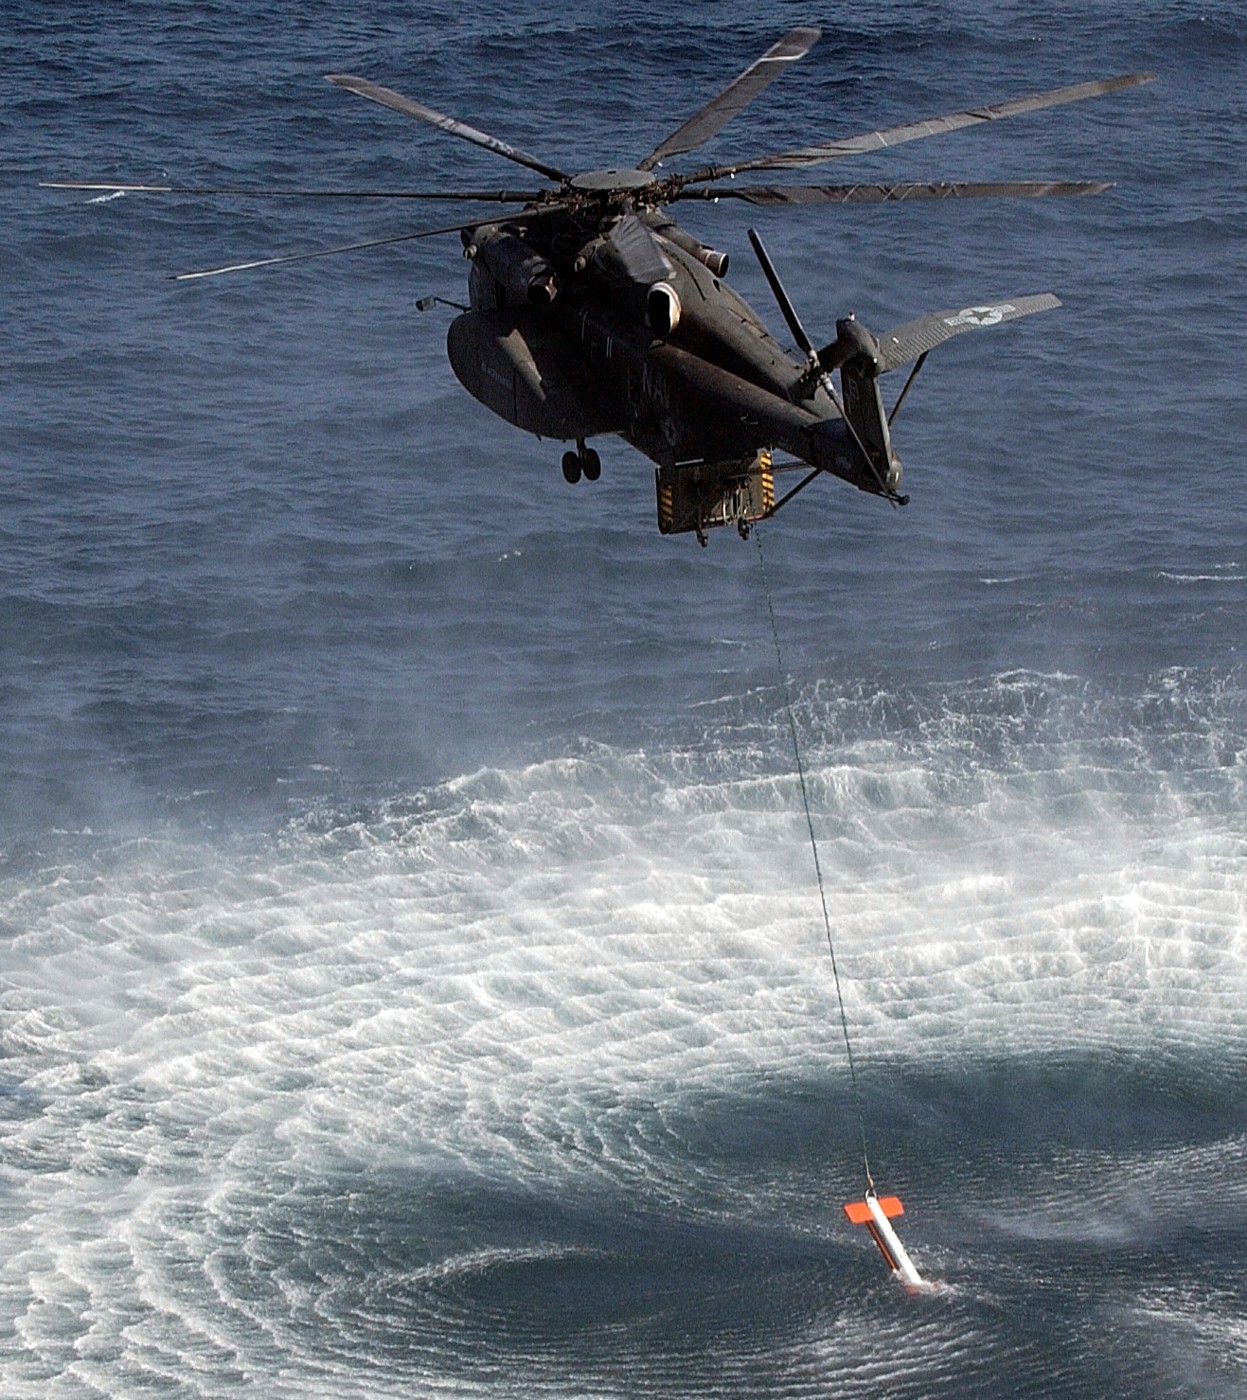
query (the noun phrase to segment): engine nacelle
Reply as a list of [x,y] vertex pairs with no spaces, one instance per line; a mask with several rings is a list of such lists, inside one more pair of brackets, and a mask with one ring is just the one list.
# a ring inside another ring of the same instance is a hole
[[558,292],[558,280],[553,266],[514,232],[496,225],[482,225],[473,230],[464,232],[465,254],[475,262],[479,260],[504,291],[509,304],[526,304],[546,306],[553,302]]
[[665,338],[671,335],[679,324],[682,309],[679,297],[673,287],[666,282],[657,282],[649,288],[646,298],[646,315],[649,326],[655,335]]
[[721,278],[726,275],[729,264],[729,256],[727,252],[713,249],[702,244],[695,254],[714,276]]
[[660,214],[647,216],[646,221],[654,231],[701,262],[716,277],[722,278],[726,275],[729,263],[729,254],[709,247],[691,236],[672,221]]

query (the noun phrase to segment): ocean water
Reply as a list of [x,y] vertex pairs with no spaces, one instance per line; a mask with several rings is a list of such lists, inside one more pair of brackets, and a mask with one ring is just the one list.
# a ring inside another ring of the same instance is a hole
[[[822,15],[793,4],[579,5],[304,4],[294,18],[248,2],[114,6],[72,1],[2,10],[0,443],[0,1392],[7,1396],[1238,1396],[1247,1391],[1247,673],[1244,669],[1247,6],[899,2]],[[1156,69],[1152,86],[827,168],[824,178],[1108,178],[1101,199],[774,211],[690,206],[684,225],[734,258],[730,281],[780,327],[744,233],[755,222],[815,339],[850,308],[879,331],[929,309],[1054,289],[1063,311],[951,344],[932,357],[896,427],[913,502],[905,510],[820,482],[759,532],[793,698],[875,1179],[906,1202],[901,1236],[936,1290],[907,1294],[839,1209],[862,1190],[861,1139],[754,540],[658,536],[650,464],[612,439],[599,484],[565,485],[557,446],[518,434],[462,393],[444,358],[445,310],[419,314],[420,296],[462,297],[465,268],[454,236],[183,285],[166,273],[450,222],[441,208],[69,194],[37,188],[41,178],[369,186],[515,182],[511,166],[324,84],[326,71],[362,72],[573,170],[637,160],[793,23],[822,23],[823,41],[702,153],[746,156],[1120,71]]]

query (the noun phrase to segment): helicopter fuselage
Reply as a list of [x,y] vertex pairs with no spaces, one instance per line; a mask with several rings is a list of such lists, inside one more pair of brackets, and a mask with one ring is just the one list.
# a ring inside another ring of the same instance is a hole
[[[580,228],[566,216],[514,226],[487,224],[465,232],[471,309],[452,321],[448,334],[449,361],[464,387],[496,415],[534,435],[584,444],[589,437],[616,433],[668,472],[687,464],[719,464],[734,470],[773,449],[876,490],[876,481],[864,482],[860,455],[849,440],[843,420],[825,389],[773,337],[752,309],[724,282],[727,256],[702,246],[661,213],[630,215],[610,232]],[[631,238],[640,223],[646,235]]]

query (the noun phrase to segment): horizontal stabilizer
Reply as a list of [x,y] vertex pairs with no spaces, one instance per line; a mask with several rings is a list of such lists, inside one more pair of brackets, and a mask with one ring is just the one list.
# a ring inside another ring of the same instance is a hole
[[1039,312],[1057,308],[1062,304],[1053,293],[1043,293],[988,305],[978,305],[930,314],[904,324],[878,337],[882,353],[880,367],[880,373],[895,370],[927,353],[948,339],[965,332],[989,327]]

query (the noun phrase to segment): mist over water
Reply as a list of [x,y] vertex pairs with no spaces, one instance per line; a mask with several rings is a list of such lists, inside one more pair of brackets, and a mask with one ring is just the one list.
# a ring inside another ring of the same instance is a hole
[[[0,353],[0,1389],[7,1395],[833,1395],[1238,1396],[1247,1380],[1245,704],[1241,178],[1246,11],[890,4],[850,18],[718,5],[677,22],[641,4],[557,16],[531,7],[386,5],[357,20],[315,4],[290,21],[245,6],[113,11],[17,5],[0,47],[13,98],[0,106],[11,193],[1,206],[9,332]],[[444,318],[415,311],[417,297],[463,295],[455,238],[196,284],[168,283],[169,271],[389,234],[439,219],[385,207],[80,197],[36,188],[43,177],[412,187],[502,180],[498,161],[326,87],[324,72],[361,71],[569,169],[635,161],[793,23],[822,22],[824,40],[705,152],[748,155],[1133,68],[1161,72],[1147,89],[857,161],[833,178],[1109,178],[1102,199],[767,212],[698,207],[687,226],[733,256],[731,283],[778,326],[743,230],[755,220],[814,338],[851,308],[876,331],[936,308],[1054,288],[1065,310],[947,346],[924,371],[896,427],[913,502],[905,511],[820,483],[762,531],[863,1096],[859,1126],[754,542],[659,537],[649,466],[619,442],[602,442],[603,481],[568,489],[553,445],[517,434],[462,394],[444,358]],[[906,1201],[902,1238],[937,1291],[909,1297],[839,1207],[862,1190],[861,1125],[879,1185]]]

